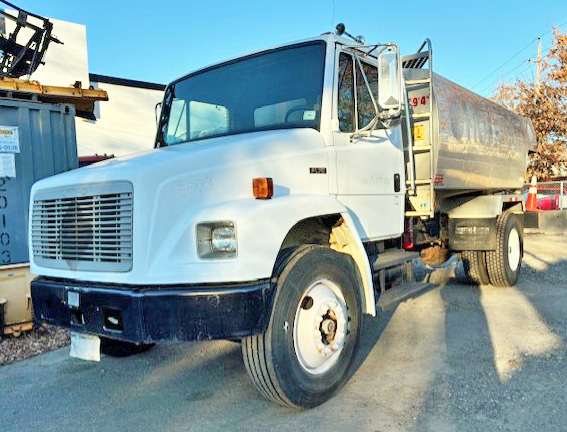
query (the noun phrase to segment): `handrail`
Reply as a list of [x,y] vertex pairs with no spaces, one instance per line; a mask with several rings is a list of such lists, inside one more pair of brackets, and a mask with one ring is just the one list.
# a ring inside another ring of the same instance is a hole
[[403,89],[405,96],[404,100],[405,108],[405,119],[407,132],[408,142],[408,157],[409,159],[410,191],[412,195],[416,195],[416,176],[414,164],[413,140],[410,119],[409,100],[405,82],[403,79]]

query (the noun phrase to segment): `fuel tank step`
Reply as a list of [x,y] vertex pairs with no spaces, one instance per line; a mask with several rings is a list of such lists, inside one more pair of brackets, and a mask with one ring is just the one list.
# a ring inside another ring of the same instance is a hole
[[416,297],[436,287],[438,285],[427,283],[415,282],[412,282],[401,285],[399,285],[388,290],[381,294],[376,304],[383,312],[405,300]]
[[385,252],[378,255],[371,263],[373,270],[376,271],[387,268],[392,267],[406,263],[414,259],[419,258],[419,252],[410,252],[403,250],[399,250],[395,249],[397,250]]

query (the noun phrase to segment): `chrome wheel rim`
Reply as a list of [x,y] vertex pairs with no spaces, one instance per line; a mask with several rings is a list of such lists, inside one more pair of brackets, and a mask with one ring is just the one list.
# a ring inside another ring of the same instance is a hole
[[348,329],[348,314],[345,300],[339,287],[329,279],[321,279],[312,284],[305,292],[299,302],[295,317],[293,335],[295,352],[300,365],[307,372],[316,375],[324,374],[335,364],[343,351]]
[[510,267],[512,271],[516,271],[520,263],[521,255],[521,250],[520,239],[519,234],[516,228],[513,228],[510,232],[508,240],[508,262]]

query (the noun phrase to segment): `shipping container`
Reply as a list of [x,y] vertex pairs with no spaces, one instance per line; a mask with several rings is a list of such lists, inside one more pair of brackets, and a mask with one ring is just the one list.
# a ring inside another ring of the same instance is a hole
[[28,262],[28,215],[30,190],[33,183],[48,176],[77,168],[78,162],[75,128],[75,107],[69,104],[52,104],[10,99],[0,99],[0,266]]

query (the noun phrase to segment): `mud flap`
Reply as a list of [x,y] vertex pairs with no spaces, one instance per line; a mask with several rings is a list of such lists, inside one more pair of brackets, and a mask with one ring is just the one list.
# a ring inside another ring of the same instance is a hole
[[71,339],[70,356],[76,358],[84,360],[100,362],[100,337],[92,335],[74,332],[71,332]]

